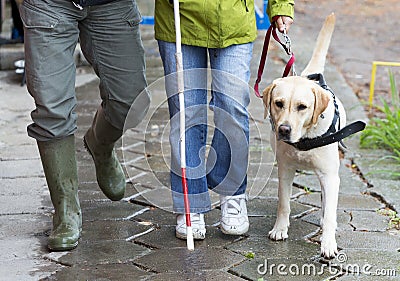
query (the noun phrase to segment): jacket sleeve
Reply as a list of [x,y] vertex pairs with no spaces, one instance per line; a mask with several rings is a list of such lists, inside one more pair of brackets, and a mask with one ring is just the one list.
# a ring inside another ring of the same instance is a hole
[[294,18],[294,0],[269,0],[268,2],[267,13],[271,22],[272,22],[272,18],[276,16],[288,16],[292,18]]

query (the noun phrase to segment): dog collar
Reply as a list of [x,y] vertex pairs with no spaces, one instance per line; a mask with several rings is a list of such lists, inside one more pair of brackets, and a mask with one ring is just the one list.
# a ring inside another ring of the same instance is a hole
[[[321,73],[313,74],[307,76],[308,79],[316,81],[319,86],[328,91],[332,94],[335,109],[334,116],[332,122],[330,126],[326,132],[320,136],[313,138],[303,138],[295,143],[284,141],[290,145],[301,151],[307,151],[316,148],[328,145],[336,142],[340,142],[344,147],[347,147],[343,144],[342,140],[347,137],[364,129],[366,125],[363,121],[357,121],[350,124],[341,129],[340,122],[340,115],[338,107],[335,96],[333,92],[327,85],[323,76]],[[271,123],[274,131],[275,127],[270,117]],[[338,126],[335,125],[338,123]]]

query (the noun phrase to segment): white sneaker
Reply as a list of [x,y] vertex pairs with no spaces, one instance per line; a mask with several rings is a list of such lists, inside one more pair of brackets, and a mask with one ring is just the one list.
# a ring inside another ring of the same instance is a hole
[[[204,218],[204,214],[192,213],[190,214],[192,227],[193,234],[193,238],[197,240],[204,240],[205,238],[206,231]],[[186,219],[185,215],[180,213],[177,217],[176,233],[176,237],[180,239],[185,239],[187,238]]]
[[235,235],[241,235],[247,232],[249,228],[249,222],[247,214],[247,209],[246,205],[247,197],[245,193],[240,195],[232,196],[226,196],[220,195],[221,207],[221,231],[226,234]]

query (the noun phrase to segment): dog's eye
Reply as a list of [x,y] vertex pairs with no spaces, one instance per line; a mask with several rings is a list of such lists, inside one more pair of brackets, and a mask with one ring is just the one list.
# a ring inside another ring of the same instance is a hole
[[284,106],[283,102],[281,101],[276,101],[275,104],[278,108],[283,108]]
[[297,109],[299,110],[297,111],[301,111],[306,109],[307,107],[307,106],[303,104],[299,104],[301,105],[298,105]]

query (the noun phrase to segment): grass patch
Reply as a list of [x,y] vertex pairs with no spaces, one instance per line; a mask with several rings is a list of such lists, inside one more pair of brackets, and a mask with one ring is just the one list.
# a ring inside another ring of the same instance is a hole
[[397,88],[395,78],[391,70],[389,71],[391,98],[390,104],[385,100],[381,99],[383,106],[375,106],[377,110],[383,114],[383,117],[379,118],[378,117],[372,118],[362,133],[360,139],[360,144],[362,148],[382,148],[390,151],[393,155],[384,157],[394,160],[394,161],[399,168],[397,171],[389,170],[374,171],[378,173],[387,173],[394,177],[400,177],[400,99],[399,92]]

